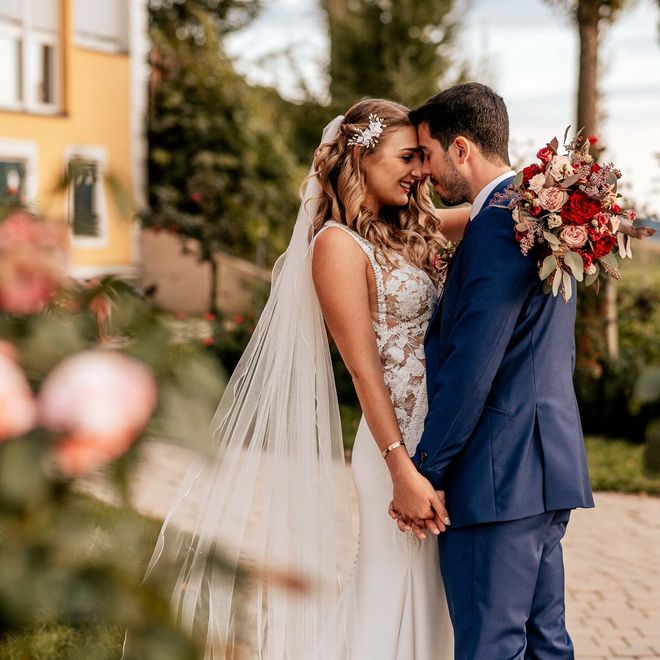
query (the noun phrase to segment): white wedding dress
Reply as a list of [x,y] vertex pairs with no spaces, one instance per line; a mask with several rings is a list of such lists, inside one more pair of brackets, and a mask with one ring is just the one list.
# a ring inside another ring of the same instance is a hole
[[[337,617],[324,637],[317,657],[353,660],[450,660],[453,656],[453,634],[440,572],[437,539],[430,534],[421,542],[411,534],[402,534],[387,512],[392,495],[391,477],[385,463],[363,416],[357,432],[352,458],[352,468],[359,508],[359,546],[353,574],[342,595]],[[386,386],[390,393],[407,450],[412,455],[421,436],[428,405],[425,378],[424,334],[438,297],[435,285],[426,273],[397,255],[394,265],[377,261],[372,244],[347,227],[334,222],[327,222],[319,233],[334,228],[344,231],[353,237],[369,259],[375,276],[378,310],[373,322]]]

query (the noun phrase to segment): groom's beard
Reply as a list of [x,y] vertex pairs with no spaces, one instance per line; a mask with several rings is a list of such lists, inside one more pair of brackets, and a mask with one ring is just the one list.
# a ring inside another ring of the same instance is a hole
[[440,177],[431,179],[434,187],[439,196],[442,203],[447,206],[455,206],[461,204],[472,202],[471,195],[471,189],[466,179],[456,168],[453,163],[449,158],[445,157]]

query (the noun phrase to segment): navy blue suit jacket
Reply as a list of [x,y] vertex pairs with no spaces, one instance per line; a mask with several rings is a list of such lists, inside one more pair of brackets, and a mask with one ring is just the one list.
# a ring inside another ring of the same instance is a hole
[[572,380],[575,358],[574,328],[576,307],[576,295],[567,303],[543,292],[534,256],[523,256],[515,237],[511,211],[488,205],[494,194],[503,190],[512,178],[497,186],[477,216],[472,221],[449,266],[444,292],[428,327],[425,344],[429,406],[424,431],[413,459],[419,470],[438,489],[446,490],[448,512],[454,527],[479,523],[514,520],[548,511],[593,506],[580,419]]

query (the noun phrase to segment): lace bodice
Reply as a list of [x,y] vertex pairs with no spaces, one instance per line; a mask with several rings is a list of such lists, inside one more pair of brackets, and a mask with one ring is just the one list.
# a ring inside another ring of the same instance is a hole
[[377,317],[373,321],[386,386],[391,396],[401,431],[406,443],[408,451],[412,455],[421,436],[428,405],[426,393],[424,343],[424,335],[438,298],[436,286],[426,272],[409,263],[400,255],[395,255],[393,265],[383,260],[378,261],[371,243],[346,226],[330,221],[325,224],[321,232],[331,227],[338,227],[350,234],[364,251],[370,262],[374,273],[377,295]]

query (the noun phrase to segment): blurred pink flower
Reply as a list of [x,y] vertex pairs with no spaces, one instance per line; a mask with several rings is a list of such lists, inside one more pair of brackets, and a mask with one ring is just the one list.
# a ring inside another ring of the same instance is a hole
[[0,441],[19,436],[31,430],[35,424],[36,418],[36,405],[32,392],[25,376],[15,361],[14,357],[15,353],[13,346],[5,342],[0,342]]
[[24,210],[18,210],[11,213],[4,221],[0,222],[0,310],[18,314],[35,314],[43,311],[58,289],[66,274],[67,262],[67,247],[66,230],[61,224],[43,221]]
[[89,350],[66,359],[55,368],[43,383],[39,395],[39,416],[41,424],[53,430],[63,432],[65,436],[56,444],[55,455],[59,468],[66,474],[72,476],[82,474],[95,466],[115,459],[127,451],[150,418],[157,402],[157,386],[154,377],[144,365],[121,353],[101,350]]

